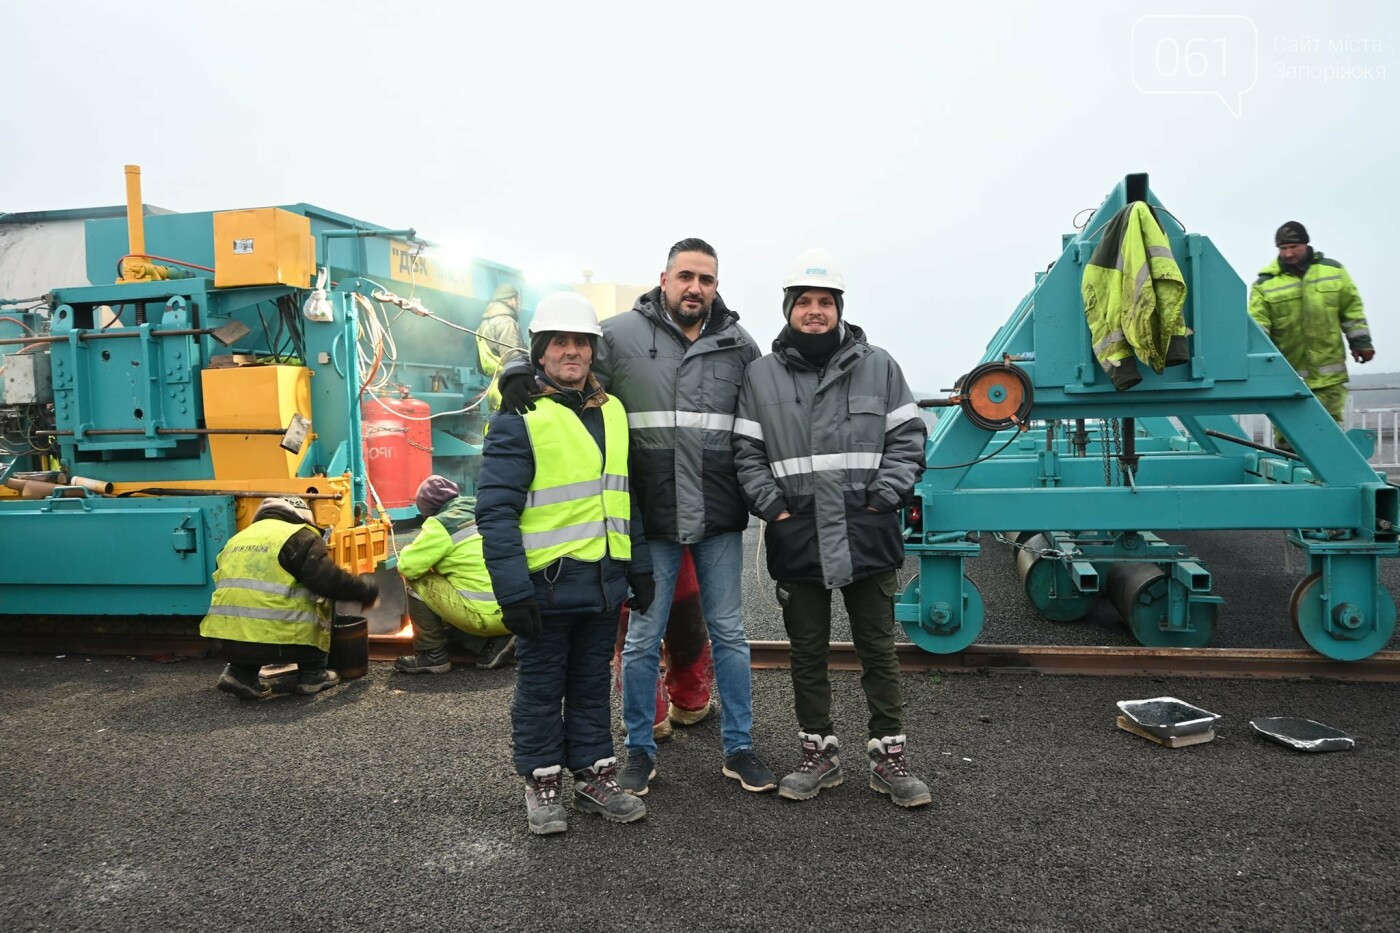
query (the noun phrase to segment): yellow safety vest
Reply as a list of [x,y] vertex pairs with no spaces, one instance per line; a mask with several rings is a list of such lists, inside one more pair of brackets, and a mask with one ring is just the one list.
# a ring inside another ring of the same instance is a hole
[[331,607],[329,601],[321,599],[300,583],[280,565],[277,555],[291,536],[308,525],[291,523],[275,519],[263,519],[252,524],[229,540],[219,555],[213,577],[216,584],[209,612],[201,623],[200,632],[203,637],[266,644],[296,644],[314,646],[326,652],[330,646]]
[[529,571],[540,570],[565,556],[580,561],[599,561],[606,555],[619,560],[631,560],[627,415],[621,403],[611,396],[602,406],[606,458],[588,429],[574,412],[545,396],[524,417],[534,454],[535,472],[519,522]]

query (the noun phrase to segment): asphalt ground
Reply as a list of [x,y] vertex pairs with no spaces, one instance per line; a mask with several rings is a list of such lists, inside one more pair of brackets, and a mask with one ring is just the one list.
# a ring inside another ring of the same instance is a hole
[[[718,723],[712,718],[662,744],[646,820],[623,827],[575,812],[568,834],[538,839],[526,830],[522,786],[510,763],[508,710],[514,672],[459,667],[444,677],[407,677],[377,662],[366,677],[312,698],[284,697],[249,705],[213,690],[217,661],[160,664],[134,658],[0,655],[0,925],[5,930],[512,930],[516,929],[777,930],[904,927],[934,930],[1400,930],[1400,804],[1393,793],[1400,716],[1393,684],[1056,677],[1017,674],[905,675],[906,728],[914,769],[932,785],[933,806],[904,812],[866,787],[863,699],[856,674],[833,674],[837,731],[846,743],[846,783],[804,803],[745,793],[722,775]],[[1287,620],[1287,597],[1302,568],[1287,574],[1278,532],[1191,538],[1228,600],[1215,645],[1299,647]],[[983,643],[1132,643],[1107,606],[1079,624],[1040,622],[1024,600],[1009,550],[985,538],[984,554],[968,565],[989,607]],[[1116,700],[1172,695],[1222,715],[1212,743],[1169,750],[1115,728]],[[799,759],[786,671],[755,672],[756,746],[780,775]],[[1251,717],[1304,716],[1348,731],[1359,741],[1352,751],[1310,755],[1265,742],[1247,725]],[[751,637],[783,638],[771,585],[749,563],[744,583]],[[847,637],[838,597],[835,638]]]
[[[217,662],[0,655],[0,783],[0,911],[6,930],[778,930],[911,928],[933,930],[1392,930],[1400,928],[1400,805],[1391,790],[1397,768],[1395,687],[1385,685],[918,674],[904,678],[912,763],[934,791],[932,806],[904,812],[867,788],[860,744],[865,710],[855,674],[834,675],[836,727],[846,741],[846,783],[802,804],[745,792],[720,774],[719,728],[713,717],[662,744],[645,820],[622,826],[572,811],[568,833],[538,838],[527,832],[520,780],[511,771],[508,734],[513,671],[459,667],[447,676],[410,678],[376,662],[367,677],[313,697],[242,703],[213,689]],[[1115,700],[1175,695],[1224,716],[1211,743],[1169,750],[1115,728]],[[798,759],[786,672],[755,673],[755,742],[780,773]],[[1265,742],[1251,732],[1250,717],[1303,715],[1348,730],[1359,742],[1352,751],[1310,755]]]

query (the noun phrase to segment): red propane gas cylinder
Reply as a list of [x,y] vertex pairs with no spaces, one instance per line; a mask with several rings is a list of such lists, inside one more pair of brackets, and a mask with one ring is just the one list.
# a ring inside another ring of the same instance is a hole
[[362,397],[362,427],[365,459],[370,482],[385,508],[398,508],[414,504],[417,487],[432,471],[430,406],[426,403],[411,397],[382,397],[368,394]]

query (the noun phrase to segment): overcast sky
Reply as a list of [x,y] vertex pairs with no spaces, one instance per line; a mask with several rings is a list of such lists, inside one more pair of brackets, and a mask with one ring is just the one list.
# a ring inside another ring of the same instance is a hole
[[[1176,3],[1167,8],[1085,0],[1051,3],[661,3],[273,2],[112,2],[0,0],[5,76],[0,98],[0,213],[121,203],[125,162],[142,165],[145,201],[182,212],[305,202],[470,249],[482,257],[575,281],[586,266],[601,280],[654,283],[670,243],[687,235],[707,238],[720,252],[721,293],[765,348],[780,327],[780,283],[790,261],[806,247],[827,247],[845,269],[847,317],[897,356],[916,390],[938,390],[967,369],[1058,249],[1077,211],[1095,206],[1125,173],[1149,171],[1154,191],[1189,230],[1209,236],[1247,282],[1274,254],[1272,232],[1283,220],[1302,220],[1317,248],[1347,264],[1365,299],[1383,368],[1400,361],[1396,300],[1383,290],[1400,244],[1400,38],[1394,4],[1294,2]],[[1196,19],[1141,19],[1164,10]]]

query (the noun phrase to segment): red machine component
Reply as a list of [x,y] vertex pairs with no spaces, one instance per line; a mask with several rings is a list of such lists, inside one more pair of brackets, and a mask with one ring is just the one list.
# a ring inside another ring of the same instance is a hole
[[366,394],[362,398],[362,429],[365,459],[369,481],[384,507],[389,509],[414,505],[417,487],[432,471],[431,422],[427,420],[431,412],[428,403],[409,397],[384,397]]

